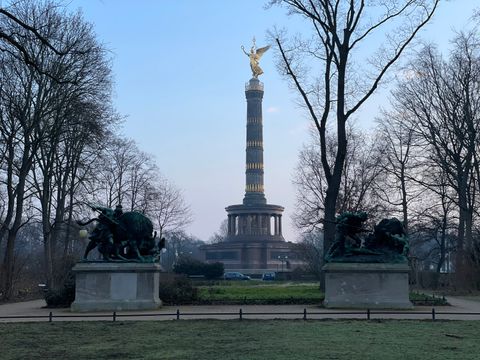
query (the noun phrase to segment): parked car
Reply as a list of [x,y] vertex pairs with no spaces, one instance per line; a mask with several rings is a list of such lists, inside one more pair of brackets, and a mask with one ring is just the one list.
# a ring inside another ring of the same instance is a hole
[[265,272],[267,273],[263,273],[262,278],[263,281],[272,281],[276,279],[276,273],[274,272]]
[[239,272],[227,272],[225,273],[224,274],[224,279],[227,280],[250,280],[250,277]]

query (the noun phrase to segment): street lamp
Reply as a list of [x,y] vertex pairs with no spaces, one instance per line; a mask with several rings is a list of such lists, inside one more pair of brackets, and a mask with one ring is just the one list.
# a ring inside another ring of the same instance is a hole
[[281,261],[282,267],[282,274],[284,270],[284,262],[288,261],[288,256],[286,255],[282,256],[278,256],[278,260]]

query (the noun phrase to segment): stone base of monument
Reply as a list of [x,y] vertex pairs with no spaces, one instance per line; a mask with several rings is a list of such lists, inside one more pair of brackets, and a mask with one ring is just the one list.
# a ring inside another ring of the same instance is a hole
[[325,295],[324,306],[328,308],[387,309],[411,309],[413,306],[409,299],[409,266],[405,264],[379,263],[328,263],[322,268],[325,272]]
[[160,308],[162,303],[159,297],[159,282],[162,269],[159,264],[145,263],[84,262],[76,264],[73,269],[76,281],[75,301],[71,304],[71,311],[78,312],[101,311],[142,310],[150,310]]

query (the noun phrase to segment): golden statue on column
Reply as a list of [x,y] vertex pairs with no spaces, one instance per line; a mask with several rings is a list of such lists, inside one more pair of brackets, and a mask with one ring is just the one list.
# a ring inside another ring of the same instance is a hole
[[255,42],[255,38],[253,38],[253,45],[250,50],[250,54],[246,52],[244,46],[241,46],[241,48],[245,54],[249,57],[250,61],[250,65],[252,72],[253,79],[254,78],[258,78],[259,75],[263,74],[263,70],[261,69],[259,65],[259,61],[260,59],[263,55],[270,47],[270,45],[260,48],[257,49],[256,46]]

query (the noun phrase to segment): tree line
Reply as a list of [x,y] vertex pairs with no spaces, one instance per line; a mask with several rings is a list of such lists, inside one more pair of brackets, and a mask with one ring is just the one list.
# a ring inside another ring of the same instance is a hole
[[37,279],[45,279],[49,287],[56,287],[86,244],[79,240],[77,221],[95,216],[88,207],[89,203],[113,207],[120,203],[126,211],[141,211],[152,219],[160,237],[169,232],[180,232],[191,220],[191,214],[180,190],[160,173],[153,157],[140,150],[133,140],[120,136],[118,131],[122,118],[116,111],[112,103],[113,78],[109,53],[96,37],[93,26],[86,21],[79,12],[70,12],[54,1],[21,0],[0,11],[0,293],[3,298],[11,298],[22,285],[21,271],[29,268],[31,273],[36,272]]
[[[422,269],[455,272],[457,286],[479,286],[480,262],[480,168],[479,164],[480,88],[480,35],[478,26],[453,35],[450,54],[443,55],[434,44],[424,44],[400,61],[400,55],[435,12],[439,1],[383,1],[368,3],[361,1],[286,1],[272,1],[286,6],[292,14],[302,16],[310,21],[314,30],[310,38],[303,37],[288,38],[283,31],[274,32],[280,69],[300,96],[300,101],[313,121],[311,141],[301,150],[294,180],[297,187],[297,207],[294,221],[298,227],[319,234],[318,229],[323,229],[325,251],[334,239],[335,215],[347,211],[368,211],[371,225],[384,217],[399,217],[410,235],[412,264]],[[361,130],[353,122],[353,116],[386,78],[391,84],[390,106],[377,117],[375,129],[370,131]],[[368,42],[369,37],[383,27],[386,42]],[[378,50],[369,57],[355,48],[364,43]],[[303,246],[318,247],[318,238],[309,234]],[[396,63],[395,76],[386,73]]]

